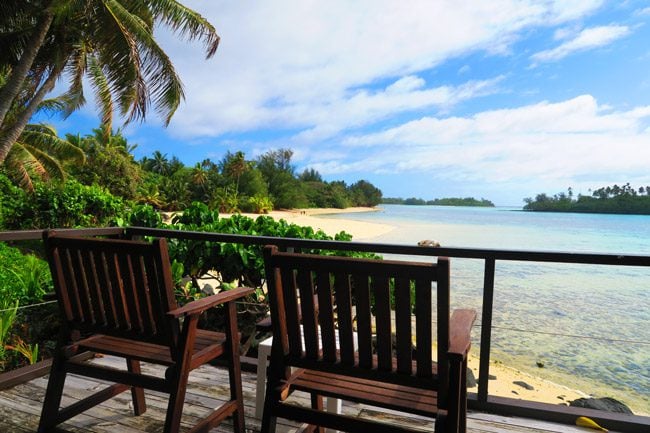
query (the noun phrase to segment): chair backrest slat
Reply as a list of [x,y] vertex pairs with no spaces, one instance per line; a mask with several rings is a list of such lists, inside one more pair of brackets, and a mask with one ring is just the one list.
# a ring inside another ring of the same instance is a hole
[[87,253],[79,254],[79,266],[83,275],[83,278],[88,297],[91,307],[94,323],[100,326],[107,324],[103,305],[103,300],[96,281],[96,273],[94,269],[94,264],[91,255]]
[[391,326],[390,301],[390,287],[388,278],[382,274],[372,278],[375,291],[376,329],[376,347],[378,362],[378,369],[384,371],[391,371],[392,367],[392,349]]
[[117,328],[118,326],[118,322],[114,300],[111,292],[108,288],[109,281],[107,273],[105,258],[101,251],[96,251],[90,250],[87,252],[90,257],[93,268],[93,277],[95,289],[101,296],[103,309],[103,313],[105,318],[104,324],[106,329]]
[[[316,368],[320,366],[329,371],[368,378],[375,377],[385,379],[390,375],[396,377],[411,377],[409,383],[425,387],[435,386],[437,375],[432,354],[433,340],[432,326],[436,318],[438,325],[438,359],[445,360],[448,345],[449,297],[449,271],[447,258],[440,258],[436,264],[401,261],[359,259],[278,252],[276,247],[266,247],[265,252],[272,320],[278,343],[288,365]],[[302,339],[298,314],[297,292],[301,297]],[[315,294],[318,299],[318,309],[311,303]],[[286,325],[286,331],[282,330],[283,318]],[[432,312],[435,304],[435,318]],[[436,297],[431,296],[435,289]]]
[[342,272],[334,272],[335,299],[337,304],[338,335],[338,339],[341,361],[342,365],[351,366],[355,364],[353,335],[351,302],[351,292],[350,277],[348,273]]
[[[417,375],[424,378],[428,378],[432,376],[432,370],[426,367],[432,363],[432,349],[425,350],[432,347],[432,301],[431,282],[423,279],[418,279],[414,282],[416,286],[415,303],[416,329],[416,349]],[[438,291],[442,288],[438,284]],[[438,266],[441,266],[439,261]]]
[[[334,322],[333,306],[331,294],[331,290],[319,290],[317,294],[319,306],[318,310],[318,321],[320,328],[323,354],[323,358],[328,362],[336,362],[337,359],[336,350],[337,352]],[[330,287],[330,275],[326,272],[316,272],[316,283],[317,287]]]
[[314,292],[312,274],[309,270],[304,270],[298,269],[296,275],[300,297],[300,308],[302,320],[306,355],[308,358],[317,359],[319,350],[317,327],[318,329],[316,310],[314,303]]
[[123,284],[120,274],[119,266],[116,258],[112,251],[105,251],[103,254],[104,265],[106,269],[106,290],[108,290],[113,300],[113,304],[115,307],[115,315],[117,320],[115,328],[123,331],[129,331],[130,325],[129,312],[126,303]]
[[83,332],[91,332],[126,337],[145,342],[171,345],[173,333],[165,313],[176,307],[165,239],[157,239],[153,243],[60,236],[48,231],[44,238],[59,301],[63,307],[63,312],[68,327]]
[[395,296],[395,321],[396,337],[395,348],[397,356],[397,371],[404,374],[411,374],[412,368],[412,325],[410,287],[410,283],[409,278],[403,277],[395,278],[394,298]]
[[373,356],[372,333],[373,324],[372,320],[369,283],[369,279],[367,275],[359,274],[353,274],[352,279],[354,284],[356,304],[358,343],[358,351],[359,365],[361,368],[370,369],[373,367]]
[[128,323],[125,324],[128,330],[135,332],[142,332],[143,330],[141,315],[141,311],[138,297],[136,293],[137,288],[135,284],[131,260],[131,255],[122,253],[120,254],[116,254],[116,262],[119,267],[123,293],[125,300],[125,309],[129,315]]
[[301,357],[303,349],[301,336],[299,310],[297,296],[297,288],[295,270],[291,270],[291,272],[283,272],[281,276],[285,306],[286,323],[287,335],[292,355],[296,357]]
[[136,290],[142,312],[141,319],[143,328],[143,332],[154,334],[157,332],[157,328],[154,315],[152,292],[149,287],[146,270],[144,264],[144,260],[142,256],[137,256],[133,258],[132,265],[132,270],[135,282]]

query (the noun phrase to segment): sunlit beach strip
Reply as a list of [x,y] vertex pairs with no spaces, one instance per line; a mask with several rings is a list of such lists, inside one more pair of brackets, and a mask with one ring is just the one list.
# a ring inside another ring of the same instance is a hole
[[[287,223],[311,227],[315,230],[321,230],[332,237],[339,232],[344,231],[352,235],[354,241],[364,241],[372,239],[388,233],[396,228],[392,225],[380,223],[372,223],[350,219],[338,219],[320,218],[319,215],[328,215],[342,213],[346,214],[364,212],[373,212],[378,210],[377,208],[367,207],[356,207],[352,208],[341,209],[331,208],[318,208],[285,210],[275,210],[267,214],[276,220],[284,219]],[[244,213],[242,215],[250,217],[254,219],[261,215]],[[221,214],[220,216],[226,218],[231,214]]]

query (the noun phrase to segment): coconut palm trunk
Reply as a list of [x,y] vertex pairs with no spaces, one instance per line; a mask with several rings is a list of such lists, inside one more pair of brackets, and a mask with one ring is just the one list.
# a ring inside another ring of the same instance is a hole
[[[0,90],[0,128],[4,127],[4,121],[6,116],[10,109],[13,102],[23,86],[32,65],[43,43],[54,18],[54,13],[47,9],[43,14],[33,35],[26,47],[19,61],[12,70],[5,85]],[[9,150],[2,147],[0,149],[0,163],[1,165]]]
[[4,131],[0,135],[0,165],[3,164],[13,145],[23,132],[29,121],[47,94],[53,89],[57,79],[59,77],[62,68],[59,67],[54,69],[36,92],[27,105],[19,114],[14,122]]

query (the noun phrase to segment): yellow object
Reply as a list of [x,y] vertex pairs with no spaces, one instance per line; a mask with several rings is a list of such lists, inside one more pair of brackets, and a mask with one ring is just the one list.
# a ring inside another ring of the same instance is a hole
[[608,430],[602,427],[596,423],[596,422],[589,418],[585,417],[578,417],[576,420],[576,425],[578,426],[590,428],[605,432],[609,431]]

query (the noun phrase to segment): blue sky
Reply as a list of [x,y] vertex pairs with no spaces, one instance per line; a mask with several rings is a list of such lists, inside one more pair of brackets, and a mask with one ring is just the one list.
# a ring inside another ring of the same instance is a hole
[[[167,129],[153,116],[144,123],[128,125],[124,131],[130,143],[137,143],[137,159],[158,150],[191,165],[207,157],[217,161],[228,151],[243,150],[250,159],[273,148],[292,148],[297,171],[314,167],[328,180],[370,180],[388,196],[432,198],[462,196],[487,197],[499,205],[522,205],[522,199],[543,192],[554,194],[570,187],[581,193],[609,184],[630,182],[633,186],[650,185],[650,1],[547,0],[543,1],[492,0],[488,1],[300,1],[246,2],[190,0],[183,2],[213,22],[223,40],[214,58],[206,60],[200,44],[181,40],[161,30],[157,36],[173,60],[184,83],[187,97]],[[62,132],[87,133],[100,122],[91,103],[66,120],[48,119]]]

